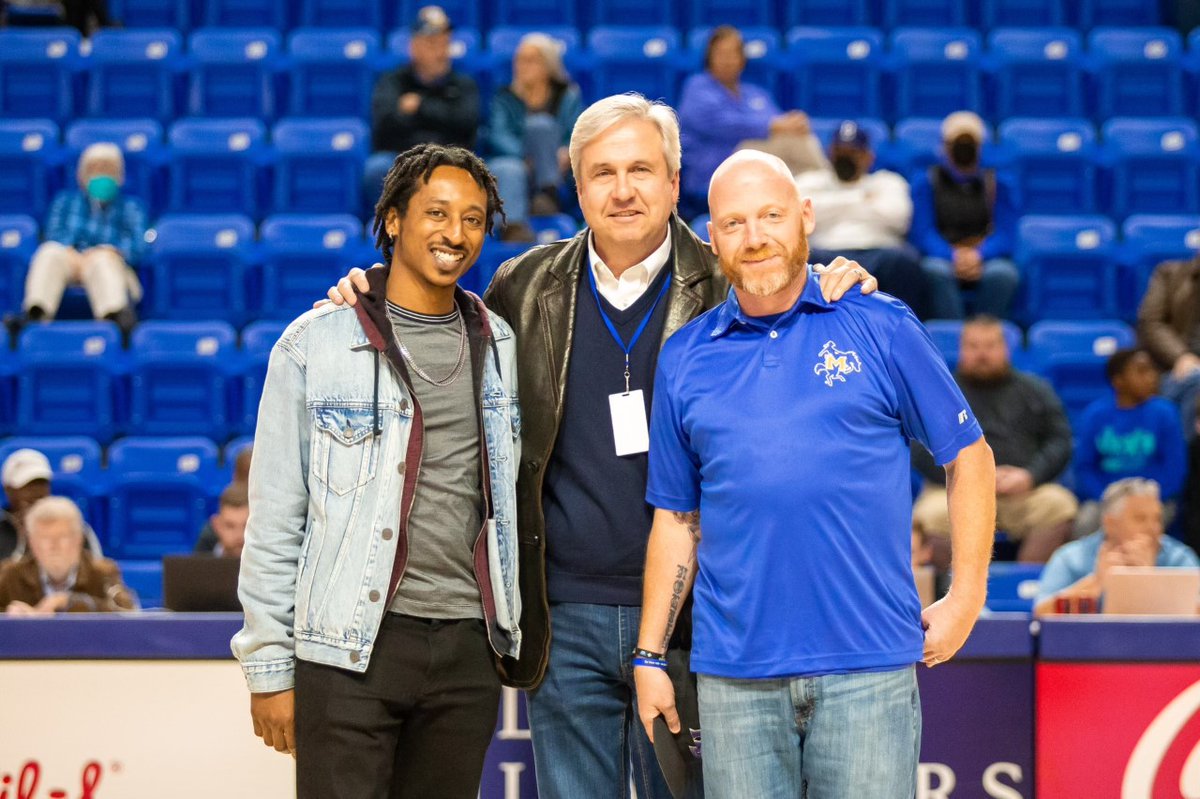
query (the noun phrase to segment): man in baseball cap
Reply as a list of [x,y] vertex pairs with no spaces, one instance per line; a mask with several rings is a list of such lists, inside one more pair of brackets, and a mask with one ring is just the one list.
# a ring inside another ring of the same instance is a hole
[[27,510],[38,500],[49,495],[52,470],[49,460],[39,451],[27,448],[14,451],[5,460],[0,468],[0,478],[8,504],[8,511],[0,511],[0,559],[8,558],[16,552],[21,541],[22,521]]

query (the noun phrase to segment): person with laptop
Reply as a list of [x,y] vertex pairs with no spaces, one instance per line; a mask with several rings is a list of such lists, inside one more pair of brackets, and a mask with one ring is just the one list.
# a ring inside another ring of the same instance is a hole
[[1111,483],[1101,497],[1102,528],[1095,533],[1064,545],[1055,551],[1043,570],[1034,609],[1035,615],[1055,614],[1059,598],[1087,600],[1098,605],[1106,588],[1106,577],[1114,567],[1199,568],[1200,560],[1192,549],[1163,533],[1163,506],[1158,483],[1154,480],[1132,477]]

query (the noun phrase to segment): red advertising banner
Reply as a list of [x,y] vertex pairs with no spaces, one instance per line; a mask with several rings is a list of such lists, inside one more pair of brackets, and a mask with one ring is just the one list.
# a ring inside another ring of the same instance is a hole
[[1038,799],[1200,799],[1200,663],[1158,664],[1130,663],[1039,663],[1036,668],[1036,779]]

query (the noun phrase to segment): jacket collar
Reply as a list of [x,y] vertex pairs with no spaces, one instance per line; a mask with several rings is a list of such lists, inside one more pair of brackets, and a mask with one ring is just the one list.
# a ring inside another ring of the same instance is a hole
[[[389,263],[381,268],[372,268],[365,272],[369,286],[366,292],[355,289],[358,301],[354,308],[360,324],[351,335],[350,349],[355,350],[370,346],[381,352],[385,351],[392,337],[386,304],[386,287],[391,268]],[[481,300],[475,295],[457,286],[455,292],[455,302],[463,316],[469,332],[479,331],[483,336],[490,339],[492,334],[490,323]]]

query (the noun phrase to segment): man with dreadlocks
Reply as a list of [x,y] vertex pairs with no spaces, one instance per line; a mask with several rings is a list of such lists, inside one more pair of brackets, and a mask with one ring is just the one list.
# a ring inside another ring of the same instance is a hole
[[254,730],[269,747],[296,755],[298,797],[476,797],[500,695],[498,660],[520,655],[515,478],[520,433],[514,338],[508,325],[455,283],[473,265],[501,207],[493,177],[477,157],[463,148],[426,144],[399,155],[386,178],[373,225],[386,267],[374,270],[353,308],[329,305],[302,315],[286,329],[271,354],[261,405],[249,486],[250,508],[239,586],[246,622],[231,644],[249,683]]

